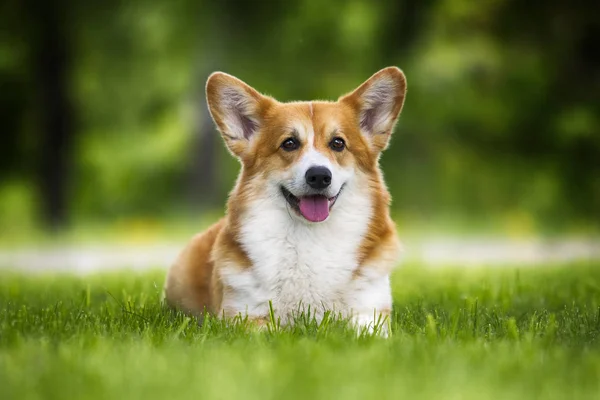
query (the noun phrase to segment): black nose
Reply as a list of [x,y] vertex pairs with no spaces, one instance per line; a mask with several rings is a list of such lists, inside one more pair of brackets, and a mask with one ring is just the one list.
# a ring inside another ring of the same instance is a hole
[[311,187],[315,189],[323,189],[328,187],[331,183],[332,176],[331,172],[328,168],[320,166],[312,167],[308,169],[305,175],[306,183]]

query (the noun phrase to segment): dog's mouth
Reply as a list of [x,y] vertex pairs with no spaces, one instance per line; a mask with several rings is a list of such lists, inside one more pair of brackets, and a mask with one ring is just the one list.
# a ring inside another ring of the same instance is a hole
[[343,187],[340,190],[334,197],[329,198],[323,195],[312,195],[296,197],[288,190],[285,187],[281,186],[281,191],[286,200],[293,210],[302,216],[307,220],[311,222],[321,222],[327,219],[331,209],[342,191]]

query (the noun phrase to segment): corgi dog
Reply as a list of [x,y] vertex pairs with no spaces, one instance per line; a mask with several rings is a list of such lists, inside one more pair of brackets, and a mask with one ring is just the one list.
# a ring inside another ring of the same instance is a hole
[[319,321],[327,310],[351,319],[358,329],[379,330],[387,336],[389,324],[378,323],[389,318],[392,307],[390,274],[398,259],[400,247],[394,223],[389,214],[390,198],[379,167],[380,154],[387,146],[405,99],[407,81],[402,71],[394,66],[378,72],[353,91],[335,101],[281,102],[262,94],[237,78],[222,72],[215,72],[207,79],[206,94],[210,113],[229,150],[241,163],[241,170],[234,188],[230,194],[225,217],[204,232],[194,237],[170,268],[166,279],[164,296],[168,305],[196,316],[209,312],[221,317],[243,316],[260,326],[270,322],[271,310],[280,322],[291,324],[299,311],[308,310]]

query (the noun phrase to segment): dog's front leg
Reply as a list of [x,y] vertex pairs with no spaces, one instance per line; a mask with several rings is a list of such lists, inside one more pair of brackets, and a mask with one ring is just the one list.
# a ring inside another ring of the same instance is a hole
[[373,334],[377,334],[383,337],[389,337],[390,332],[392,301],[389,275],[367,267],[363,267],[353,279],[347,296],[346,303],[350,308],[353,321],[359,334],[366,333]]
[[268,293],[254,276],[250,270],[242,270],[234,268],[220,270],[220,277],[222,284],[222,297],[220,315],[229,318],[240,316],[260,328],[266,326],[269,321],[270,314]]

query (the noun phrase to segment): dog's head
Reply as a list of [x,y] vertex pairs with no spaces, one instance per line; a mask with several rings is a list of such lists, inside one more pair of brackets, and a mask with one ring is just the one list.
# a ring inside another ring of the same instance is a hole
[[260,93],[235,77],[219,72],[214,73],[209,77],[206,88],[209,110],[229,149],[242,163],[245,175],[260,190],[290,206],[302,221],[319,222],[327,219],[334,205],[346,186],[352,183],[358,175],[376,174],[379,155],[386,147],[403,104],[406,90],[406,79],[401,70],[395,67],[389,67],[378,72],[352,92],[339,98],[336,102],[304,102],[282,103]]

